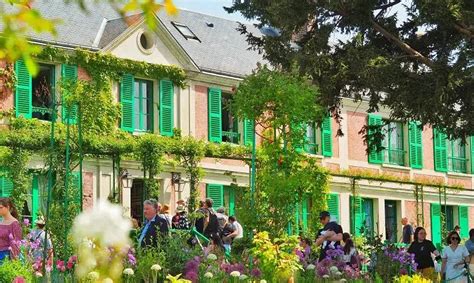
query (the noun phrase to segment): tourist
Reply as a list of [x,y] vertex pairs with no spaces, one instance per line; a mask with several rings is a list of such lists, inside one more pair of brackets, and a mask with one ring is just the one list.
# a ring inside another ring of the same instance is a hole
[[220,233],[223,231],[220,228],[216,213],[213,208],[213,200],[210,198],[206,198],[205,202],[204,203],[205,214],[204,221],[204,233],[203,233],[206,237],[214,242],[214,244],[224,249],[222,242]]
[[166,236],[169,231],[168,226],[166,220],[158,216],[157,213],[160,209],[159,205],[157,201],[153,199],[148,200],[144,201],[144,213],[145,221],[142,231],[141,229],[139,240],[138,239],[139,246],[143,248],[148,247],[157,247],[158,243],[158,232],[160,232],[162,236]]
[[168,225],[168,228],[171,229],[172,218],[170,214],[169,213],[169,206],[165,204],[160,208],[160,211],[159,216],[164,219],[165,219]]
[[218,220],[220,229],[223,230],[224,228],[224,227],[228,221],[228,218],[226,214],[225,216],[225,208],[223,207],[219,207],[216,211],[216,215]]
[[233,237],[231,236],[235,231],[236,229],[234,225],[228,221],[224,224],[224,226],[222,230],[222,240],[225,250],[229,252],[231,251],[231,246],[233,241]]
[[344,254],[343,257],[343,261],[347,264],[345,265],[349,265],[353,267],[359,268],[360,263],[358,253],[354,243],[349,233],[343,233],[343,244],[344,242],[343,250]]
[[412,225],[411,226],[408,222],[408,218],[407,217],[403,217],[405,218],[402,218],[401,223],[403,226],[401,242],[407,245],[411,244],[413,240],[413,233],[414,233]]
[[465,242],[465,246],[467,249],[470,255],[470,259],[469,270],[470,272],[472,277],[474,277],[474,229],[471,229],[469,232],[469,239]]
[[301,251],[302,257],[299,259],[302,261],[305,263],[306,263],[310,262],[311,246],[311,240],[307,238],[302,238],[300,242],[300,245],[302,249]]
[[197,216],[198,215],[195,220],[194,225],[197,231],[201,234],[205,233],[204,232],[204,225],[206,213],[206,210],[204,206],[205,204],[205,202],[201,200],[200,202],[199,200],[199,207],[196,211]]
[[435,281],[437,277],[437,273],[435,271],[435,267],[432,255],[436,256],[436,259],[440,259],[440,253],[436,249],[432,241],[426,239],[427,234],[425,229],[422,227],[416,227],[414,234],[414,240],[409,247],[408,250],[409,253],[414,254],[414,259],[417,265],[417,271],[425,278],[430,280]]
[[323,260],[326,256],[326,252],[330,249],[334,249],[340,246],[340,242],[342,238],[343,231],[341,226],[334,221],[330,221],[330,214],[327,210],[320,213],[320,223],[322,224],[323,228],[318,231],[316,242],[316,246],[321,246],[319,260]]
[[446,282],[455,283],[462,283],[467,282],[467,277],[464,272],[464,267],[469,261],[469,253],[467,249],[464,245],[460,245],[460,237],[458,233],[453,231],[448,234],[447,241],[448,246],[443,249],[442,256],[442,266],[441,271]]
[[18,218],[18,214],[13,203],[10,198],[0,198],[0,217],[2,217],[2,221],[0,223],[0,262],[7,258],[17,258],[19,252],[19,248],[18,244],[22,237],[22,230],[20,225],[17,219]]
[[130,232],[130,237],[133,241],[134,243],[138,241],[139,231],[140,228],[138,220],[135,218],[131,218],[132,228]]
[[454,231],[458,233],[460,236],[461,234],[461,227],[458,225],[456,225],[453,230]]
[[190,228],[190,223],[186,214],[186,209],[184,205],[178,205],[176,209],[176,214],[173,218],[172,223],[173,221],[173,228],[176,229],[185,230],[189,230]]
[[242,225],[238,222],[235,216],[231,216],[229,217],[229,221],[235,228],[235,229],[234,233],[230,236],[234,239],[238,239],[243,238],[243,229]]
[[39,216],[36,221],[36,227],[38,228],[32,230],[29,235],[29,239],[33,244],[39,246],[32,250],[32,255],[34,259],[43,258],[44,254],[44,248],[46,242],[46,246],[47,251],[46,255],[48,263],[52,263],[53,251],[51,239],[49,232],[47,238],[47,243],[46,240],[46,233],[44,229],[45,225],[45,220],[43,216]]

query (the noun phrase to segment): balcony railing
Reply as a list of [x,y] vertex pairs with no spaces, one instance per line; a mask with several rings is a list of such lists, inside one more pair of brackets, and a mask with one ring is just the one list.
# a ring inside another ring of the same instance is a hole
[[240,138],[240,133],[236,132],[226,131],[222,131],[222,141],[224,142],[228,142],[236,144],[239,144]]
[[448,161],[449,171],[453,172],[462,173],[466,173],[467,171],[466,167],[467,160],[466,158],[458,157],[448,157]]
[[36,118],[41,120],[50,121],[52,120],[52,114],[53,112],[51,108],[43,107],[37,107],[33,106],[32,109],[32,114],[33,118]]
[[398,165],[403,166],[405,165],[404,162],[405,151],[401,149],[386,149],[386,162],[390,164]]

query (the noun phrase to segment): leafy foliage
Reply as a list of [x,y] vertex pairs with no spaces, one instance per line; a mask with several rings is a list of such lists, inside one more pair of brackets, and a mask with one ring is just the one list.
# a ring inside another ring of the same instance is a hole
[[20,260],[5,260],[0,266],[0,282],[13,282],[15,278],[19,277],[23,277],[26,282],[33,282],[33,271],[31,266],[23,264]]
[[469,0],[414,0],[409,2],[398,0],[379,0],[375,1],[357,0],[315,1],[258,0],[254,1],[235,1],[228,11],[242,13],[244,17],[258,21],[257,27],[273,27],[277,29],[273,36],[262,36],[249,32],[244,24],[239,29],[247,35],[248,41],[253,47],[264,52],[264,57],[277,67],[289,70],[296,64],[302,74],[308,75],[321,92],[320,103],[334,110],[334,114],[339,114],[342,97],[352,97],[358,100],[369,98],[369,112],[373,112],[384,106],[390,109],[392,118],[403,120],[416,120],[445,130],[449,136],[462,137],[474,134],[473,70],[474,2]]

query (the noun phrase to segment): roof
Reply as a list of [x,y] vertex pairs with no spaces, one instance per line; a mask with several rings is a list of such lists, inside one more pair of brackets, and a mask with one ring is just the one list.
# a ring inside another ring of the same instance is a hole
[[[257,51],[249,50],[249,46],[244,35],[236,30],[239,25],[236,21],[229,20],[185,10],[179,10],[178,16],[170,16],[160,10],[157,16],[162,24],[198,67],[202,71],[238,77],[242,77],[251,73],[256,67],[257,62],[263,61],[262,56]],[[44,17],[60,20],[56,27],[58,36],[53,36],[49,34],[29,34],[31,39],[48,43],[73,46],[97,50],[103,48],[128,29],[129,25],[137,22],[136,15],[131,17],[123,18],[105,1],[99,1],[85,0],[87,11],[83,11],[76,3],[67,3],[63,0],[39,0],[34,2],[33,6],[39,10]],[[185,25],[198,37],[199,41],[187,39],[173,26],[173,21]],[[254,26],[247,25],[248,30],[255,34],[261,34]],[[2,3],[6,11],[12,11],[12,6]],[[213,26],[207,25],[212,22]]]

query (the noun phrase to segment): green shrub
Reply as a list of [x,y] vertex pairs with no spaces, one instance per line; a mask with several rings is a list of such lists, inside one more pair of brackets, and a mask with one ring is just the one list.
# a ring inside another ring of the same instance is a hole
[[23,277],[26,282],[33,282],[33,272],[32,268],[28,265],[23,264],[20,260],[5,260],[0,266],[0,282],[11,282],[17,277]]

